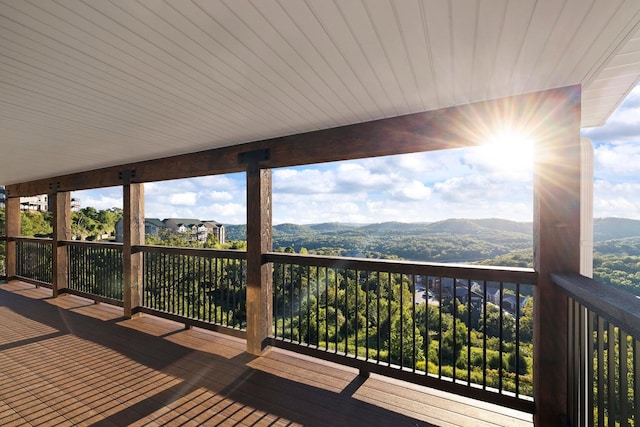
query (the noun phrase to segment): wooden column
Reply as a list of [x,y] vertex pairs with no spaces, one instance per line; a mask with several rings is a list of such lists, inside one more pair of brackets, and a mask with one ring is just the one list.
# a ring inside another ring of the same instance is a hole
[[272,181],[270,169],[260,169],[257,160],[251,160],[248,165],[246,178],[247,184],[247,341],[247,352],[254,355],[260,355],[264,347],[265,339],[270,336],[272,328],[272,271],[271,264],[262,263],[262,254],[272,250]]
[[580,269],[581,205],[580,95],[580,91],[577,87],[564,97],[553,98],[544,107],[536,141],[534,179],[534,266],[539,275],[535,292],[534,329],[534,398],[536,406],[534,421],[536,426],[555,426],[560,424],[567,411],[567,383],[568,301],[563,292],[551,282],[550,272],[567,272],[578,273]]
[[125,183],[123,187],[123,288],[124,317],[129,318],[136,316],[137,308],[141,305],[142,289],[142,253],[133,251],[133,246],[144,244],[144,184],[138,183]]
[[71,240],[71,213],[70,192],[62,192],[49,195],[49,201],[53,216],[53,236],[52,251],[53,279],[52,288],[54,297],[59,296],[68,285],[68,279],[69,275],[68,266],[68,247],[60,245],[60,240]]
[[21,233],[20,206],[20,197],[7,197],[5,205],[5,234],[8,239],[6,246],[6,257],[5,261],[6,269],[7,281],[15,279],[17,268],[17,253],[16,242],[10,238],[19,237]]

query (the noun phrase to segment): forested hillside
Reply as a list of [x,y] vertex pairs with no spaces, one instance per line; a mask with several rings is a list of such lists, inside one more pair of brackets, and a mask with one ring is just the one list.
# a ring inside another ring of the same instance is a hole
[[[410,223],[390,222],[363,225],[359,224],[331,223],[305,225],[289,224],[276,225],[273,230],[274,250],[299,252],[303,249],[315,254],[439,262],[477,263],[494,265],[532,267],[532,224],[499,219],[449,219],[431,223]],[[640,295],[640,221],[621,218],[600,218],[594,220],[594,278],[610,285],[624,289]],[[122,216],[121,209],[96,210],[90,206],[72,214],[72,233],[75,238],[90,239],[99,239],[113,234],[115,222]],[[22,236],[48,236],[52,233],[50,213],[28,212],[21,214]],[[246,225],[225,225],[228,241],[243,242],[246,238]],[[4,268],[4,245],[0,243],[0,270]],[[0,209],[0,230],[4,230],[4,209]],[[243,248],[241,244],[233,248]]]
[[[273,233],[274,249],[289,249],[298,252],[305,247],[309,252],[318,254],[378,258],[400,258],[408,260],[442,262],[474,262],[503,255],[516,250],[528,249],[532,246],[532,224],[497,219],[473,220],[450,219],[444,221],[429,223],[410,223],[388,222],[376,224],[358,225],[331,223],[308,225],[284,224],[274,226]],[[228,238],[234,240],[245,240],[246,226],[226,226]]]

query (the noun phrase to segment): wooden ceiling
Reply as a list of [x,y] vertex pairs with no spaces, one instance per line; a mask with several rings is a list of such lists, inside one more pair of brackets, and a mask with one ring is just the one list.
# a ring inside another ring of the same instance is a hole
[[11,184],[99,168],[414,113],[575,84],[583,85],[582,126],[601,125],[640,78],[640,0],[226,0],[0,0],[0,183]]

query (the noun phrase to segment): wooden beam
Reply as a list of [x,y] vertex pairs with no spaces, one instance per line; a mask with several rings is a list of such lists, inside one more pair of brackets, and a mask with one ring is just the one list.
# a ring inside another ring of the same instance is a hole
[[123,189],[123,281],[123,305],[124,315],[127,319],[133,317],[142,301],[142,253],[132,251],[133,247],[137,245],[144,245],[145,240],[144,227],[144,184],[134,184],[125,182]]
[[5,260],[7,280],[15,279],[17,270],[17,246],[16,241],[11,238],[20,236],[21,232],[20,203],[20,199],[17,197],[7,197],[5,204],[5,236],[7,237],[6,248],[6,256]]
[[263,262],[263,255],[272,250],[272,184],[271,169],[261,169],[257,161],[253,160],[249,163],[246,176],[247,184],[247,324],[247,352],[256,355],[260,355],[263,349],[267,338],[271,335],[272,315],[272,264]]
[[534,165],[534,266],[538,274],[538,282],[534,292],[534,400],[536,404],[535,424],[541,426],[560,425],[561,418],[567,415],[568,371],[567,351],[568,335],[568,303],[566,295],[552,282],[551,273],[580,273],[581,220],[581,171],[580,118],[581,114],[580,91],[554,99],[550,99],[544,110],[543,122],[536,135]]
[[246,171],[244,165],[238,162],[239,156],[246,152],[270,151],[269,159],[261,162],[264,168],[276,168],[345,160],[429,151],[477,145],[487,138],[495,126],[508,122],[516,126],[532,128],[544,126],[542,109],[550,106],[549,100],[564,98],[580,91],[578,85],[562,88],[430,111],[280,137],[215,149],[82,172],[7,186],[7,191],[16,196],[46,194],[53,183],[61,191],[68,191],[107,187],[121,185],[121,174],[128,171],[136,172],[130,182],[149,182]]
[[70,192],[59,192],[49,195],[49,202],[52,209],[53,217],[53,234],[52,253],[53,279],[52,288],[54,297],[60,296],[68,286],[69,273],[68,264],[68,248],[60,242],[71,239],[71,201]]

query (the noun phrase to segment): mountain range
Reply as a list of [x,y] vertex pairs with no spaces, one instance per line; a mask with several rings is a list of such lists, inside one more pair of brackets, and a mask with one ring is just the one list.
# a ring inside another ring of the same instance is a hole
[[[351,224],[335,222],[316,224],[281,224],[273,226],[273,248],[278,249],[290,248],[298,253],[303,247],[310,252],[328,255],[359,256],[378,258],[398,258],[420,261],[455,262],[475,262],[500,256],[514,252],[532,250],[532,223],[492,218],[488,219],[451,219],[428,223],[387,222],[372,224]],[[599,218],[594,220],[594,244],[597,251],[599,247],[622,251],[626,254],[640,250],[640,220],[620,218]],[[227,240],[245,240],[246,225],[225,225]],[[626,239],[626,245],[616,241]]]

